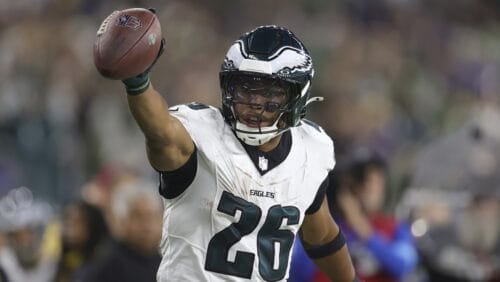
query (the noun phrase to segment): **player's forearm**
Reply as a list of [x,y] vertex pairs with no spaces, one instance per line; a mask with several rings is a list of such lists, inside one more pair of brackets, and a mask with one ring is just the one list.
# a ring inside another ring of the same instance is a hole
[[348,250],[346,245],[336,252],[324,257],[314,260],[315,264],[319,267],[321,271],[327,275],[332,281],[346,282],[350,282],[355,281],[355,273]]
[[150,85],[148,89],[139,95],[127,95],[129,107],[134,118],[150,144],[158,144],[165,145],[169,143],[172,138],[172,132],[168,132],[169,124],[173,119],[168,112],[168,106],[164,98]]

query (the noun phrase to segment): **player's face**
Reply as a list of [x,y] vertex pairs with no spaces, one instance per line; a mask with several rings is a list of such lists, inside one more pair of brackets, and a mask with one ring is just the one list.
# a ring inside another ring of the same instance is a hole
[[269,78],[253,77],[239,77],[233,81],[229,88],[232,92],[235,113],[239,121],[250,127],[254,128],[271,126],[277,119],[285,108],[289,95],[289,86]]

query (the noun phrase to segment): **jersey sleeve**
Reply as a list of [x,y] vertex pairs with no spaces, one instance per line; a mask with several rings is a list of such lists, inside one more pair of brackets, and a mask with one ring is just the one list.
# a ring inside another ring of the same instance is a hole
[[320,126],[308,120],[303,119],[300,129],[302,131],[302,135],[305,140],[305,146],[307,146],[308,158],[313,171],[317,174],[319,179],[315,187],[309,189],[313,189],[315,196],[305,213],[308,215],[315,213],[321,206],[325,197],[329,184],[329,174],[334,168],[336,163],[335,158],[333,140],[324,131]]
[[199,103],[192,103],[190,104],[174,106],[169,109],[171,114],[180,121],[188,132],[197,148],[202,153],[212,148],[213,142],[220,141],[220,135],[224,126],[224,121],[220,112],[217,108]]
[[329,180],[328,175],[322,183],[316,194],[315,198],[313,202],[308,208],[305,213],[308,215],[312,214],[319,210],[324,199],[326,194],[327,189],[329,184]]
[[307,136],[308,142],[313,159],[317,161],[319,169],[325,169],[329,172],[334,169],[336,162],[335,157],[334,146],[332,138],[324,131],[322,127],[315,123],[309,120],[303,119],[300,127],[303,131],[305,136]]
[[185,191],[193,181],[196,175],[197,167],[197,151],[196,147],[192,154],[188,160],[184,165],[177,169],[173,171],[165,172],[159,172],[160,176],[159,189],[160,194],[167,199],[174,199]]
[[191,137],[195,145],[195,150],[184,165],[174,171],[166,172],[159,171],[159,176],[160,180],[159,191],[160,195],[167,199],[174,199],[183,193],[191,184],[194,180],[196,176],[198,164],[198,157],[199,153],[207,149],[207,143],[214,138],[211,134],[216,134],[208,129],[214,128],[217,123],[214,118],[217,111],[215,108],[198,103],[191,103],[191,104],[175,106],[169,109],[170,113],[181,122]]

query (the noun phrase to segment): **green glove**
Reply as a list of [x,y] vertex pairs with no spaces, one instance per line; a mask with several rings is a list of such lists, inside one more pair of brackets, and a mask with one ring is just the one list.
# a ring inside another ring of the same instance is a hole
[[147,71],[137,76],[129,78],[122,80],[123,84],[124,83],[127,94],[132,95],[138,95],[142,93],[148,88],[150,84],[149,71]]

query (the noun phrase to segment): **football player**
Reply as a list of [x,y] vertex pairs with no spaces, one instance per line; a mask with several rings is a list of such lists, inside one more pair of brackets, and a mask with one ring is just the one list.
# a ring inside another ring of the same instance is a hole
[[310,258],[334,281],[351,281],[356,277],[342,234],[330,215],[325,196],[328,174],[335,166],[333,142],[323,129],[304,118],[307,104],[320,98],[310,98],[310,89],[314,71],[311,57],[301,41],[290,30],[275,26],[261,26],[245,34],[230,46],[220,71],[220,83],[222,91],[222,108],[195,103],[168,108],[166,101],[152,86],[148,71],[136,77],[123,80],[131,112],[145,136],[149,161],[160,176],[160,192],[164,200],[163,234],[161,243],[162,261],[158,271],[158,281],[282,281],[287,280],[292,246],[298,232]]

